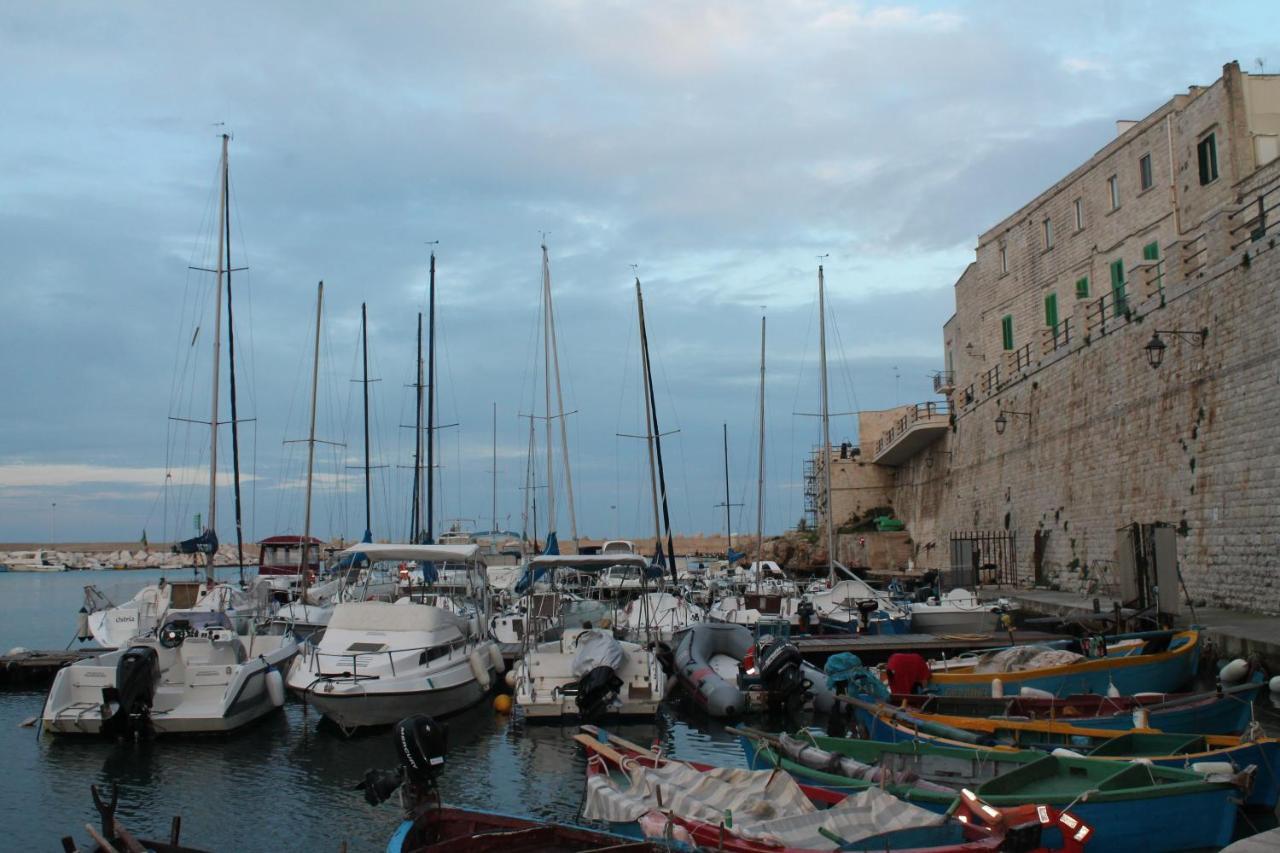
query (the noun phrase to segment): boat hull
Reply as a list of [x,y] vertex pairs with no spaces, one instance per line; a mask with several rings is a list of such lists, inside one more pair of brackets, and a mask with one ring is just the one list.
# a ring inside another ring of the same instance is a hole
[[472,680],[454,686],[436,690],[412,690],[376,692],[359,689],[345,689],[348,685],[337,685],[333,691],[326,691],[324,686],[318,686],[303,692],[303,699],[344,730],[391,725],[410,715],[421,714],[442,718],[458,713],[480,702],[487,693],[476,680]]

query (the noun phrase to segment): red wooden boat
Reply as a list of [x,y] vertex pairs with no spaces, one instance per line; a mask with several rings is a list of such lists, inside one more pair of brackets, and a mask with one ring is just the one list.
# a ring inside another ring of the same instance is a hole
[[[1009,849],[1032,853],[1080,853],[1092,837],[1092,830],[1072,815],[1045,806],[1031,805],[1000,809],[987,805],[966,789],[945,824],[931,832],[913,828],[875,835],[849,843],[820,830],[833,846],[800,848],[786,846],[773,839],[753,839],[736,834],[724,821],[713,823],[675,813],[672,807],[654,809],[639,821],[650,833],[660,826],[664,835],[683,834],[698,846],[735,853],[815,853],[819,850],[880,850],[910,853],[985,853]],[[703,773],[717,768],[697,762],[676,762],[598,729],[584,726],[585,732],[574,737],[588,752],[587,772],[589,789],[592,778],[640,767],[662,767],[670,763],[680,763]],[[798,788],[821,810],[843,803],[846,795],[835,791],[801,784]],[[1061,847],[1048,847],[1041,843],[1041,835],[1063,838]],[[615,829],[626,832],[625,828],[615,824]],[[871,794],[889,795],[873,790]]]

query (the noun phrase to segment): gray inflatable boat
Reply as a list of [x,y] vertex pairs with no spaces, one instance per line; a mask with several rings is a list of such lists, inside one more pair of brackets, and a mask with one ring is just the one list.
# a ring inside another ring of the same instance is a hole
[[[738,665],[756,643],[750,628],[732,623],[703,622],[692,626],[677,634],[673,658],[676,677],[695,703],[712,717],[729,718],[742,716],[751,708],[748,693],[739,687]],[[835,702],[822,671],[802,661],[794,647],[788,641],[775,641],[766,648],[767,660],[756,662],[763,666],[758,678],[752,678],[766,694],[777,685],[804,683],[805,705],[811,702],[813,710],[826,714]],[[795,668],[799,677],[778,677],[775,669]],[[774,653],[774,647],[786,647],[782,653]]]

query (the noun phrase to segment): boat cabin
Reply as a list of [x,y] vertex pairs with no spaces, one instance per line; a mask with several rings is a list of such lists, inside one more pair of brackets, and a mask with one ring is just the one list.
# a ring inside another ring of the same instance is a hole
[[295,576],[305,571],[314,575],[318,573],[320,568],[320,550],[323,541],[313,537],[306,541],[306,552],[305,566],[303,557],[304,545],[304,537],[295,535],[282,535],[267,538],[258,543],[260,548],[259,567],[259,576]]

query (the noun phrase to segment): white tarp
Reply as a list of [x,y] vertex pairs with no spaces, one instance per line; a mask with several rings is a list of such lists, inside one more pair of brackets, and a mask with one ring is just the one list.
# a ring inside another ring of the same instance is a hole
[[973,669],[974,673],[994,673],[1033,670],[1073,664],[1084,659],[1082,655],[1062,649],[1052,649],[1041,646],[1016,646],[982,654]]
[[625,651],[617,639],[609,632],[599,629],[588,629],[581,632],[576,639],[576,650],[571,666],[571,673],[579,678],[598,666],[606,666],[616,671],[621,668],[626,659]]
[[716,768],[703,772],[673,761],[657,769],[636,765],[629,768],[629,786],[624,790],[603,774],[589,777],[582,817],[619,823],[631,822],[654,810],[716,825],[725,820],[727,811],[732,811],[733,834],[743,838],[813,850],[836,850],[838,845],[818,830],[824,829],[847,843],[901,829],[941,825],[946,817],[902,801],[875,787],[853,795],[828,810],[817,811],[791,776],[782,772]]

